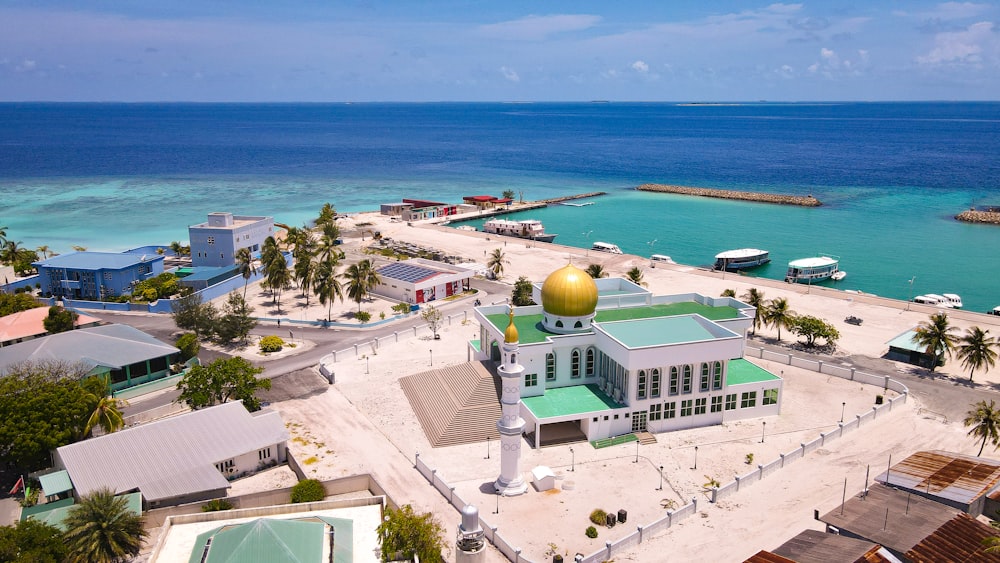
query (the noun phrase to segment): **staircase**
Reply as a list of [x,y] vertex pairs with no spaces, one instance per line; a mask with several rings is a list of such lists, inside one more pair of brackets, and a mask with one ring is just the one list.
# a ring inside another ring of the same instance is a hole
[[657,443],[657,439],[652,433],[648,432],[639,432],[634,434],[641,445],[651,445]]
[[432,447],[440,447],[485,441],[487,437],[498,438],[496,423],[501,416],[499,379],[482,362],[472,362],[428,371],[399,379],[400,384]]

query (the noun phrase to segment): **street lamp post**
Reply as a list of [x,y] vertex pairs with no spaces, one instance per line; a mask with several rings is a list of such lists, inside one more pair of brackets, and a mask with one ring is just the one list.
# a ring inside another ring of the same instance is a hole
[[575,453],[574,449],[570,446],[571,458],[571,467],[570,471],[573,472],[575,471]]
[[841,423],[843,423],[846,409],[846,402],[842,402],[842,414],[840,420]]
[[659,467],[659,473],[660,481],[659,486],[657,490],[662,490],[663,488],[663,467],[661,464]]
[[915,280],[915,276],[913,276],[909,281],[909,290],[906,309],[908,312],[910,308],[910,303],[912,299],[913,288],[913,284]]
[[366,356],[366,374],[369,374],[370,357],[368,356]]
[[496,496],[497,500],[496,501],[496,509],[494,513],[495,514],[499,514],[499,499],[501,495],[499,491],[497,491]]
[[429,350],[430,356],[430,365],[433,366],[433,349]]
[[636,457],[634,461],[634,463],[638,463],[639,459],[639,444],[640,444],[638,440],[636,440]]
[[697,469],[698,446],[694,446],[694,464],[692,468],[693,469]]
[[766,428],[766,421],[762,421],[762,434],[761,443],[764,443],[765,432]]
[[491,436],[487,435],[487,454],[486,459],[490,459],[490,437]]

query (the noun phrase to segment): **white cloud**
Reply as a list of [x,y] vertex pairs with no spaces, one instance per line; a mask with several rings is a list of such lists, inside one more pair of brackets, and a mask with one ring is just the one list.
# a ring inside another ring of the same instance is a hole
[[510,68],[503,65],[500,70],[506,80],[517,83],[521,80],[517,72]]
[[978,16],[984,13],[990,9],[989,4],[979,4],[971,2],[946,2],[938,5],[932,10],[918,14],[925,19],[938,19],[948,21],[953,20],[964,19]]
[[520,19],[492,24],[483,25],[478,28],[480,34],[490,37],[507,40],[534,41],[543,40],[554,34],[585,30],[591,28],[602,20],[600,16],[582,14],[578,15],[556,15],[542,16],[530,15]]
[[24,59],[23,61],[15,66],[15,72],[29,72],[34,70],[37,65],[35,60]]
[[992,22],[979,22],[969,26],[964,30],[952,32],[942,32],[935,35],[935,47],[926,55],[917,57],[917,62],[930,65],[945,64],[976,64],[982,61],[982,56],[984,44],[995,40],[993,32],[994,26]]
[[808,66],[807,69],[810,73],[814,73],[818,72],[820,66],[817,62]]
[[648,64],[641,60],[637,60],[631,64],[631,68],[637,72],[642,73],[647,73],[649,69]]

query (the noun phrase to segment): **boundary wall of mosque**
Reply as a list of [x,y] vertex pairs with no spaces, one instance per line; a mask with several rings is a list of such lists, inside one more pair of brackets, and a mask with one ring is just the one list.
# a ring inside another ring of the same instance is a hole
[[[837,428],[823,433],[791,450],[745,474],[736,476],[731,481],[709,490],[709,502],[714,503],[727,498],[777,472],[783,467],[828,444],[890,413],[896,405],[905,404],[909,390],[903,383],[886,376],[875,375],[836,365],[754,347],[745,347],[745,356],[775,362],[877,387],[899,394],[849,420],[838,423]],[[578,555],[572,563],[598,563],[609,560],[639,545],[645,540],[664,531],[697,513],[699,500],[693,497],[689,503],[674,510],[668,510],[664,516],[645,525],[636,526],[636,530],[617,540],[606,542],[605,547],[587,555]],[[499,527],[490,525],[488,518],[480,513],[480,523],[486,537],[507,559],[516,563],[531,563],[529,558],[522,556],[521,549],[502,536]],[[415,459],[415,468],[460,512],[467,504],[443,478],[423,461],[417,453]]]

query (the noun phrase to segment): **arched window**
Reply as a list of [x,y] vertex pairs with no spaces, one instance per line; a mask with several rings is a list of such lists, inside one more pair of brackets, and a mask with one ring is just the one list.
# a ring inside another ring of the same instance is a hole
[[511,365],[516,364],[516,354],[512,353],[510,357],[510,363],[513,364]]
[[660,389],[661,385],[660,376],[660,372],[659,368],[654,368],[651,373],[651,393],[650,391],[651,398],[660,398]]
[[713,380],[713,390],[721,390],[723,385],[722,384],[722,362],[717,361],[713,363],[713,369],[714,373]]
[[579,349],[573,349],[571,356],[571,378],[577,378],[581,377],[581,355]]
[[582,328],[582,326],[583,326],[581,321],[576,321],[574,325],[574,328]]
[[546,361],[546,381],[556,381],[556,370],[555,357],[554,353],[547,353],[545,361]]
[[592,377],[595,373],[595,360],[596,356],[595,349],[591,347],[586,350],[585,377]]
[[692,366],[688,364],[683,366],[682,370],[683,374],[682,387],[682,393],[688,394],[692,392]]
[[700,391],[703,392],[709,391],[710,385],[710,365],[706,362],[701,363],[700,386]]
[[637,389],[637,393],[636,398],[641,400],[646,398],[646,390],[647,378],[645,370],[638,370]]
[[558,328],[562,328],[563,326],[563,324],[561,320],[557,320],[555,324],[556,327]]
[[671,366],[670,369],[669,394],[674,395],[678,394],[679,390],[679,372],[677,366]]

